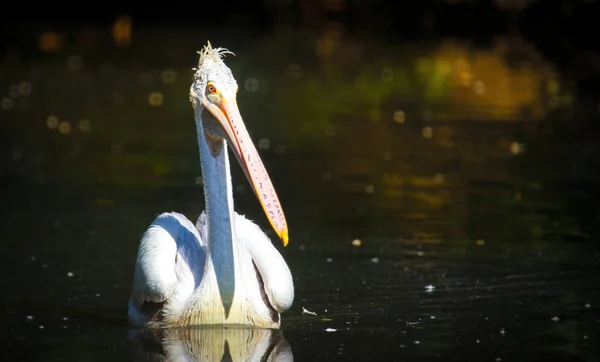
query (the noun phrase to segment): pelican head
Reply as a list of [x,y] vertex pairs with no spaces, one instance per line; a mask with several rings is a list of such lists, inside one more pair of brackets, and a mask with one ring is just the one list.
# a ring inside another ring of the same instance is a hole
[[237,105],[236,97],[239,87],[231,71],[225,64],[222,59],[224,55],[233,53],[223,48],[212,48],[210,42],[198,53],[200,54],[198,66],[195,70],[194,80],[190,90],[191,101],[194,107],[197,122],[198,132],[202,132],[206,142],[212,156],[216,158],[224,144],[223,140],[230,145],[264,210],[271,225],[282,241],[285,247],[288,242],[288,227],[280,203],[272,183],[248,133]]

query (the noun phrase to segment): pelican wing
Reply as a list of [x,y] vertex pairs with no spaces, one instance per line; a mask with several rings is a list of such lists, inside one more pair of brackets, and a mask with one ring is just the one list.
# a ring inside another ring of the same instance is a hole
[[294,297],[294,290],[293,281],[290,269],[281,255],[264,232],[255,224],[243,216],[235,213],[235,223],[236,233],[235,237],[239,240],[247,247],[262,278],[266,294],[272,306],[279,312],[283,312],[291,307]]
[[191,294],[202,278],[206,255],[205,247],[199,234],[193,223],[181,214],[171,212],[159,215],[152,223],[142,237],[139,247],[134,274],[133,288],[129,305],[129,316],[133,321],[143,323],[153,318],[155,314],[166,302],[170,310],[176,310],[183,307]]

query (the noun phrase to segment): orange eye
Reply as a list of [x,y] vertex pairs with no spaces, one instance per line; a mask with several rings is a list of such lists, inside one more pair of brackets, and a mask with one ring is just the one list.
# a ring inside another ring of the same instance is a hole
[[217,92],[216,87],[212,84],[208,84],[207,88],[210,93],[214,93],[213,94]]

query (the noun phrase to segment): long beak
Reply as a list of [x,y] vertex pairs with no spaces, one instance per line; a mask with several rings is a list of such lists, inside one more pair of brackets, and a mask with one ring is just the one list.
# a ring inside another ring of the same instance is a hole
[[281,239],[285,247],[288,242],[288,229],[286,220],[276,192],[260,157],[249,135],[239,111],[235,97],[225,97],[221,96],[221,104],[218,106],[206,100],[202,101],[204,106],[219,122],[228,136],[230,144],[244,172],[255,192],[271,225]]

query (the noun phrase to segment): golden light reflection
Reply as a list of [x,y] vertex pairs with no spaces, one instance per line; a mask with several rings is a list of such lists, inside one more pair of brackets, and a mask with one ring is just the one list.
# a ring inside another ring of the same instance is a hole
[[510,150],[511,154],[516,155],[523,153],[525,150],[525,145],[516,141],[512,141],[510,145]]
[[61,34],[54,32],[45,32],[39,37],[38,42],[38,48],[42,51],[50,53],[59,51],[64,47],[65,43],[63,36]]
[[424,138],[428,138],[428,139],[433,137],[433,128],[428,126],[422,129],[422,135]]
[[485,84],[481,81],[479,80],[474,82],[473,87],[474,92],[478,95],[483,95],[485,91]]
[[71,132],[71,125],[69,122],[65,121],[61,121],[58,126],[58,129],[61,134],[67,134]]
[[405,112],[401,110],[397,110],[394,114],[393,118],[395,123],[402,124],[404,123],[406,118],[405,116]]
[[58,117],[57,117],[53,115],[49,115],[46,120],[46,124],[49,129],[55,129],[58,127],[59,121]]
[[113,39],[116,45],[120,47],[130,47],[132,40],[132,18],[128,15],[123,15],[118,17],[115,21],[113,25],[112,31]]
[[472,76],[470,72],[464,71],[463,71],[459,73],[458,83],[462,86],[467,87],[471,84],[471,82]]
[[163,103],[163,94],[159,92],[151,92],[148,98],[148,103],[151,104],[149,105],[154,107],[161,106]]

